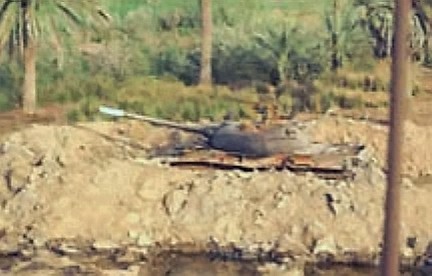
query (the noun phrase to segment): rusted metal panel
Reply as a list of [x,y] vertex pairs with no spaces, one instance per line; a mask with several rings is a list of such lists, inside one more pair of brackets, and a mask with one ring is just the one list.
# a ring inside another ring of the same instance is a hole
[[286,169],[294,172],[301,173],[311,172],[323,178],[336,179],[353,177],[354,174],[346,164],[353,158],[355,158],[357,153],[352,155],[347,155],[344,153],[336,153],[316,155],[308,154],[294,154],[290,155],[284,154],[278,154],[268,157],[258,158],[242,157],[228,154],[221,151],[211,150],[190,151],[178,157],[165,159],[165,162],[173,166],[192,168],[212,168],[230,170],[236,169],[245,171],[264,170],[274,169],[279,170]]

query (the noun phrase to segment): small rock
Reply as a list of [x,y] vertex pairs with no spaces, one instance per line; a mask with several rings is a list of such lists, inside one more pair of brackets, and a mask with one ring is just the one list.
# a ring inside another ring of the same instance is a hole
[[145,181],[141,186],[138,192],[139,197],[143,200],[154,201],[159,201],[163,196],[163,189],[159,189],[152,181]]
[[129,230],[128,233],[128,237],[132,239],[137,239],[139,237],[139,233],[137,231]]
[[167,214],[171,216],[175,215],[181,211],[185,206],[187,202],[188,195],[188,191],[185,189],[177,189],[168,193],[164,196],[163,203],[164,206]]
[[234,223],[226,223],[225,231],[224,236],[225,240],[235,243],[239,240],[240,240],[243,234],[243,232],[241,228],[237,225]]
[[235,171],[229,171],[225,172],[225,175],[229,178],[234,179],[239,177],[239,174]]
[[345,189],[350,186],[349,185],[346,181],[340,181],[336,183],[335,186],[337,188],[343,190],[341,189]]
[[257,269],[261,274],[262,275],[283,275],[298,276],[302,276],[304,275],[303,268],[288,268],[284,265],[281,265],[273,263],[268,263],[258,267]]
[[274,198],[276,202],[276,205],[275,203],[276,208],[282,208],[286,206],[287,206],[288,200],[288,196],[285,194],[281,192],[276,192],[274,196]]
[[264,223],[265,212],[263,210],[257,209],[253,212],[253,214],[254,224],[259,225],[263,225]]
[[73,255],[81,253],[81,250],[73,244],[62,243],[56,248],[55,249],[63,254],[68,255]]
[[127,249],[125,253],[118,256],[116,256],[116,262],[121,263],[127,263],[132,264],[130,263],[135,263],[140,260],[140,254],[139,254],[128,249]]
[[252,175],[250,172],[238,171],[236,171],[237,176],[238,178],[247,180],[251,179]]
[[57,163],[60,167],[66,167],[68,164],[66,156],[65,158],[65,153],[61,153],[57,155],[55,159]]
[[285,234],[278,241],[278,248],[283,252],[289,252],[293,254],[300,255],[305,255],[309,254],[309,251],[305,244],[304,244],[298,239],[293,236],[292,236]]
[[386,180],[386,177],[384,173],[379,167],[375,166],[371,166],[366,173],[368,177],[368,180],[369,184],[374,185],[380,185],[385,184]]
[[412,180],[406,177],[405,177],[403,178],[402,179],[402,186],[406,188],[412,188],[414,185],[412,181],[410,181]]
[[129,224],[135,225],[138,224],[140,221],[140,215],[136,213],[130,213],[126,215],[125,221]]
[[40,248],[45,247],[46,241],[45,239],[41,238],[34,238],[33,241],[33,243],[36,248]]
[[325,195],[325,200],[326,198],[327,205],[329,209],[333,214],[333,215],[337,215],[339,212],[339,208],[338,203],[340,203],[340,201],[333,195],[335,194],[327,193]]
[[41,248],[45,246],[47,241],[46,237],[44,235],[41,231],[36,229],[32,229],[27,233],[26,234],[27,239],[29,239],[33,245],[37,248]]
[[372,154],[369,149],[366,148],[359,152],[359,153],[356,157],[362,165],[363,164],[369,164],[370,162],[374,162]]
[[326,237],[328,238],[324,238],[317,241],[313,249],[313,254],[317,255],[324,254],[329,254],[335,256],[337,252],[336,244],[334,238],[332,237]]
[[288,194],[292,193],[294,189],[294,185],[292,183],[286,182],[282,182],[279,186],[278,188],[280,192],[285,193],[283,194]]
[[28,183],[28,178],[30,174],[30,170],[22,169],[9,169],[5,172],[4,177],[5,181],[8,188],[12,193],[17,193],[24,189],[25,187]]
[[9,142],[5,141],[7,142],[5,142],[1,144],[0,145],[0,154],[4,154],[8,152],[9,144]]
[[23,257],[27,258],[31,258],[35,256],[36,254],[35,249],[30,247],[26,247],[28,248],[21,249],[20,252],[21,253]]
[[92,245],[93,248],[97,250],[108,250],[112,249],[119,248],[119,245],[109,240],[96,240]]
[[163,165],[162,162],[164,161],[158,158],[154,158],[150,159],[145,157],[138,157],[133,159],[132,160],[132,161],[142,165],[152,165],[159,166]]
[[101,275],[108,276],[128,276],[137,275],[141,275],[140,271],[141,267],[136,265],[132,266],[130,266],[126,269],[128,270],[118,270],[114,269],[106,270],[102,270],[102,271]]
[[415,257],[415,253],[413,249],[408,247],[405,247],[403,248],[401,253],[402,257],[410,259]]
[[409,236],[411,237],[407,237],[406,242],[406,246],[409,248],[415,249],[416,246],[418,242],[417,237],[413,236]]
[[152,245],[153,243],[152,239],[150,237],[147,233],[143,232],[139,234],[137,241],[137,245],[141,247],[147,247]]

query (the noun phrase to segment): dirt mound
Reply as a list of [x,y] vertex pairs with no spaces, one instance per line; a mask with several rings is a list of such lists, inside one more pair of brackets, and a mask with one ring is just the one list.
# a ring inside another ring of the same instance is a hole
[[0,135],[23,129],[28,126],[35,123],[41,124],[56,123],[63,123],[66,121],[64,107],[54,106],[48,106],[43,108],[39,108],[35,114],[29,115],[23,113],[22,109],[16,109],[6,112],[0,112]]
[[[311,128],[312,135],[317,141],[324,142],[340,143],[351,142],[361,143],[367,146],[370,151],[375,155],[381,168],[386,168],[388,126],[376,124],[370,124],[365,121],[357,121],[348,119],[327,117],[317,120]],[[410,121],[406,121],[405,126],[405,130],[403,157],[403,173],[407,176],[414,178],[427,175],[432,175],[432,150],[427,146],[432,133],[432,126],[420,126]]]
[[[162,166],[146,158],[148,149],[169,140],[171,132],[141,124],[100,122],[75,126],[34,126],[3,138],[0,148],[0,219],[3,236],[0,240],[0,249],[7,251],[26,243],[42,248],[50,241],[58,239],[81,239],[93,242],[99,248],[130,244],[145,248],[153,245],[206,244],[211,241],[221,245],[233,244],[245,250],[276,249],[297,256],[315,256],[329,254],[343,258],[357,253],[376,254],[380,249],[383,199],[385,178],[382,171],[386,129],[380,126],[370,126],[354,122],[323,119],[316,122],[311,128],[317,138],[334,142],[359,141],[368,144],[378,156],[377,161],[372,160],[361,169],[354,181],[325,181],[310,174],[296,175],[288,171],[280,172],[199,171],[183,170]],[[403,187],[404,203],[403,239],[415,238],[418,244],[413,250],[404,245],[404,253],[422,249],[431,238],[432,218],[427,206],[432,194],[432,185],[417,186],[405,178]],[[408,124],[407,145],[417,153],[412,153],[406,168],[409,174],[431,173],[430,154],[419,149],[423,138],[430,137],[430,128],[426,133]]]

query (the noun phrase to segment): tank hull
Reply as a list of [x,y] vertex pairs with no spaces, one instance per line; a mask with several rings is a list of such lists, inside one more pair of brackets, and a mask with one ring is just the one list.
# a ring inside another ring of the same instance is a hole
[[266,157],[244,157],[236,155],[227,154],[226,152],[215,150],[208,150],[192,151],[184,154],[177,157],[163,158],[163,162],[172,166],[181,167],[191,169],[211,169],[234,170],[248,171],[277,170],[289,170],[298,173],[303,173],[310,172],[315,174],[320,177],[328,179],[342,179],[351,178],[355,176],[353,168],[358,164],[358,160],[357,156],[362,149],[362,147],[355,145],[333,145],[332,150],[325,151],[315,154],[306,153],[284,154],[277,154]]

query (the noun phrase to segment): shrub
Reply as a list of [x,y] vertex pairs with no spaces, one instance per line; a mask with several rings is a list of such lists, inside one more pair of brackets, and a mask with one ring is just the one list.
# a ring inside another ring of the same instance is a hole
[[[295,10],[305,11],[306,5],[279,1],[243,0],[221,0],[214,2],[214,19],[213,76],[215,84],[230,87],[233,91],[217,86],[209,91],[190,86],[198,82],[200,63],[199,36],[199,14],[198,1],[106,0],[104,4],[109,8],[117,25],[108,33],[101,33],[87,40],[98,50],[92,53],[83,51],[81,45],[66,45],[68,49],[63,69],[59,69],[48,44],[40,45],[38,62],[38,96],[41,104],[57,102],[76,108],[69,113],[71,121],[97,118],[97,105],[110,104],[132,111],[166,119],[183,119],[195,121],[204,118],[220,120],[230,111],[234,118],[252,118],[256,115],[248,102],[257,100],[257,92],[268,93],[270,85],[279,85],[275,90],[280,110],[290,113],[291,109],[325,111],[334,103],[349,108],[363,105],[361,98],[324,92],[332,90],[334,86],[367,91],[380,91],[388,89],[388,80],[380,74],[382,70],[369,70],[375,65],[368,40],[364,33],[353,33],[343,50],[345,62],[337,75],[329,71],[328,33],[323,37],[318,15],[312,15],[305,18],[316,20],[302,25],[285,15]],[[2,63],[0,67],[0,109],[11,108],[19,103],[22,75],[20,66]],[[258,45],[255,33],[262,33],[275,55]],[[285,35],[282,29],[288,23],[298,26]],[[325,1],[311,8],[317,10],[327,5]],[[320,80],[323,84],[319,90],[315,86],[316,80]],[[283,61],[284,65],[278,70],[277,61]],[[277,37],[266,36],[274,30]],[[370,78],[366,81],[365,74],[371,74]]]
[[21,98],[19,93],[21,90],[22,73],[19,68],[18,64],[14,62],[7,63],[2,63],[0,66],[0,111],[8,110],[20,104],[20,98]]
[[11,105],[9,99],[6,94],[0,93],[0,111],[5,111],[11,109],[12,106]]
[[252,118],[255,116],[249,103],[244,102],[244,99],[253,99],[256,93],[252,90],[239,91],[235,94],[226,88],[216,87],[212,90],[204,91],[195,87],[186,87],[181,82],[177,82],[146,78],[134,78],[120,83],[114,84],[114,88],[109,88],[108,95],[101,96],[100,91],[93,91],[84,96],[77,104],[74,112],[70,115],[72,120],[76,118],[91,120],[97,118],[98,106],[102,104],[115,106],[132,112],[144,114],[155,117],[174,120],[181,120],[198,121],[204,118],[219,121],[230,111],[236,119],[243,118]]
[[71,109],[67,114],[67,121],[70,123],[74,123],[85,119],[85,115],[84,117],[77,109]]
[[319,96],[320,107],[319,110],[316,111],[320,112],[325,112],[331,108],[335,103],[335,97],[333,93],[334,92],[328,92],[326,93],[320,93]]
[[181,49],[175,46],[170,46],[160,52],[153,60],[153,74],[158,76],[173,77],[173,79],[182,80],[185,84],[189,85],[197,83],[199,74],[199,62],[198,64],[199,56],[199,52],[193,51],[188,52],[187,50]]
[[347,109],[360,108],[364,106],[364,104],[362,98],[358,95],[351,96],[343,94],[341,94],[336,96],[336,101],[339,107]]

